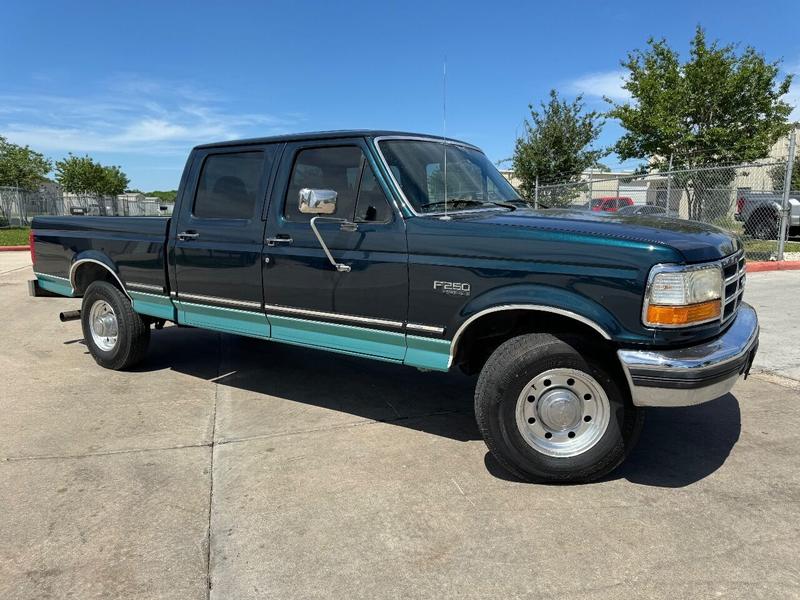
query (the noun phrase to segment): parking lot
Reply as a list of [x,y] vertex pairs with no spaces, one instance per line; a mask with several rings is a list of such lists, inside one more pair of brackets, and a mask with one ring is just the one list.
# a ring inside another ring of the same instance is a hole
[[749,274],[745,300],[757,306],[762,324],[761,344],[753,375],[725,397],[694,408],[649,410],[639,446],[623,467],[599,483],[579,486],[544,486],[521,483],[504,473],[487,453],[470,412],[475,379],[456,374],[424,373],[404,367],[187,328],[170,327],[154,332],[148,360],[132,373],[100,369],[86,352],[79,322],[59,323],[58,311],[79,307],[78,299],[28,298],[26,282],[32,275],[27,252],[0,253],[0,411],[0,598],[384,598],[573,598],[800,597],[800,301],[800,271]]

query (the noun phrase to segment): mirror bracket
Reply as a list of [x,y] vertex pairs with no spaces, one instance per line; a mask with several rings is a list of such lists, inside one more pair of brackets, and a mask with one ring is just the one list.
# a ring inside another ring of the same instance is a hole
[[336,262],[317,227],[316,223],[321,221],[331,223],[339,223],[342,231],[357,231],[357,224],[341,218],[319,216],[315,216],[310,221],[310,225],[329,261],[338,272],[346,273],[351,271],[350,265]]

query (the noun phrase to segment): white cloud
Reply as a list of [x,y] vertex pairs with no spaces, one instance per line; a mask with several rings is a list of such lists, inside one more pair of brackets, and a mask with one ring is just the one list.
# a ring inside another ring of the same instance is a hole
[[108,82],[103,92],[90,95],[78,94],[74,96],[62,94],[22,93],[0,95],[0,133],[14,143],[25,144],[47,153],[120,152],[142,154],[169,154],[184,155],[187,149],[195,144],[217,140],[284,133],[303,119],[297,115],[282,116],[238,111],[230,100],[205,90],[197,89],[185,84],[147,80],[134,76],[115,78]]
[[627,100],[631,98],[630,93],[623,88],[624,80],[624,71],[611,71],[590,73],[577,78],[568,85],[573,92],[583,94],[588,97],[606,97],[616,100]]

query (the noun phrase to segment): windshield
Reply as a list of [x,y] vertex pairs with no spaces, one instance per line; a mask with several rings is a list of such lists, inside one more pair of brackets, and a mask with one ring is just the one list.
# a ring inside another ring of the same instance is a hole
[[[379,142],[380,149],[391,171],[414,210],[419,213],[437,213],[445,211],[445,199],[449,210],[464,210],[494,206],[499,202],[520,201],[520,197],[484,154],[477,150],[452,143],[443,144],[439,141],[388,139]],[[446,183],[444,177],[446,152]]]

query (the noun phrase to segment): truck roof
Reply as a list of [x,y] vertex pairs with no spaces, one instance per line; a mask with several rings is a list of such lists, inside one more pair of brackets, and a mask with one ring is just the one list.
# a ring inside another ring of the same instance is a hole
[[[429,134],[384,130],[360,129],[352,129],[350,130],[338,130],[285,134],[273,136],[224,141],[209,143],[196,146],[195,149],[270,143],[344,138],[361,137],[402,136],[421,137],[439,139],[445,139],[441,136]],[[448,137],[448,141],[475,147],[472,144]]]

